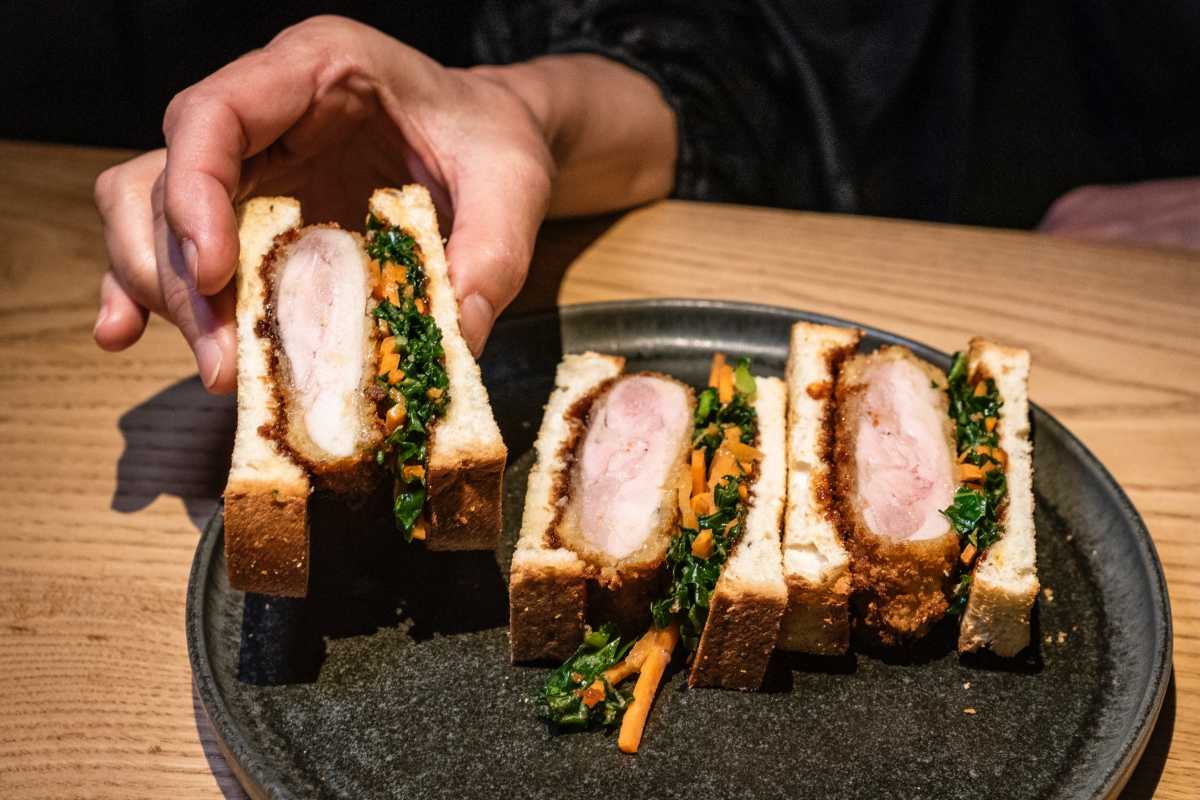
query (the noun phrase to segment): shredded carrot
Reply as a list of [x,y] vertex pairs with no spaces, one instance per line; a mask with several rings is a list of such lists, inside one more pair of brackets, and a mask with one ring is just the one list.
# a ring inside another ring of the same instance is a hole
[[739,498],[744,502],[748,501],[749,497],[748,487],[743,483],[739,483],[738,490]]
[[991,457],[1000,463],[1001,467],[1006,467],[1008,462],[1008,457],[1006,451],[1001,448],[997,447],[991,449]]
[[415,305],[418,312],[423,315],[426,313],[426,303],[424,299],[419,298],[415,300]]
[[733,425],[726,428],[724,432],[724,441],[728,442],[735,441],[740,442],[742,431],[740,426]]
[[734,392],[733,377],[733,370],[728,364],[723,364],[719,375],[718,392],[718,398],[721,404],[726,404],[732,401]]
[[372,258],[369,262],[369,270],[373,288],[381,282],[381,266],[378,260]]
[[679,636],[678,623],[673,623],[668,628],[658,631],[656,636],[658,647],[654,648],[646,658],[633,691],[633,700],[624,714],[618,739],[618,747],[622,752],[631,754],[637,752],[653,700]]
[[412,529],[411,534],[413,540],[425,540],[427,534],[425,521],[423,518],[417,520]]
[[378,374],[383,375],[388,373],[398,367],[400,358],[398,354],[393,352],[381,357],[379,367]]
[[740,475],[741,469],[731,451],[723,444],[715,453],[710,470],[708,487],[712,488],[718,485],[729,475]]
[[709,387],[718,388],[720,376],[725,364],[725,356],[721,353],[714,353],[712,358],[708,383]]
[[712,534],[711,530],[705,530],[699,534],[693,542],[691,550],[692,555],[698,558],[706,560],[712,555],[714,538]]
[[716,508],[711,491],[692,496],[691,501],[691,507],[693,512],[699,516],[710,515],[716,511]]
[[745,444],[739,441],[726,441],[722,446],[728,449],[735,458],[739,461],[756,461],[764,458],[764,453],[756,448]]
[[388,409],[385,419],[385,429],[389,435],[398,427],[403,424],[406,418],[406,403],[402,395],[401,395],[395,405]]
[[968,463],[958,464],[958,478],[960,482],[979,482],[983,480],[985,473],[980,467]]
[[975,388],[973,394],[974,397],[981,397],[986,393],[987,389],[984,381],[980,380],[975,384]]
[[392,264],[382,267],[382,279],[386,285],[395,284],[398,286],[406,283],[406,275],[404,270]]
[[692,494],[697,494],[702,493],[705,489],[705,451],[701,449],[692,450],[691,459],[691,488]]
[[381,356],[396,352],[397,350],[396,336],[388,336],[380,341],[379,348],[379,352]]
[[985,427],[987,432],[989,433],[993,432],[997,424],[997,417],[987,417],[985,420]]
[[678,501],[681,513],[681,526],[685,528],[694,529],[698,528],[698,522],[696,514],[692,509],[690,500],[691,496],[691,485],[687,482],[681,482],[678,489]]
[[603,683],[598,679],[579,693],[582,701],[586,707],[591,708],[604,699],[606,695],[606,692]]
[[405,378],[405,372],[400,369],[394,369],[388,372],[387,380],[391,384],[398,384]]
[[641,637],[628,652],[623,660],[605,671],[604,677],[614,686],[640,670],[650,652],[658,646],[658,630],[652,625],[646,634]]
[[385,286],[384,297],[393,305],[398,307],[400,303],[398,291],[398,285],[394,283],[390,283]]
[[976,554],[976,548],[974,544],[968,543],[966,547],[963,550],[960,557],[963,565],[970,565],[972,562]]
[[424,466],[417,464],[407,464],[402,467],[401,474],[406,481],[415,478],[424,478],[425,474],[425,470]]

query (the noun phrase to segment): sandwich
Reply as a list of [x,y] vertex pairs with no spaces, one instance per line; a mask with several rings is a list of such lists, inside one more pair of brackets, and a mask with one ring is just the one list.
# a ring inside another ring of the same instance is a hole
[[510,637],[513,662],[566,658],[582,643],[588,620],[606,620],[627,634],[647,627],[651,602],[664,580],[662,567],[678,515],[677,488],[687,476],[694,397],[690,388],[669,377],[653,373],[623,374],[624,358],[589,352],[565,356],[556,371],[555,387],[549,399],[535,445],[537,460],[529,475],[521,527],[510,573]]
[[832,655],[847,650],[851,624],[870,642],[891,647],[921,638],[948,614],[961,616],[959,650],[966,653],[985,647],[1002,656],[1014,656],[1029,643],[1029,614],[1037,592],[1027,391],[1029,353],[974,338],[946,375],[902,347],[885,347],[871,354],[854,354],[861,334],[855,330],[800,323],[793,328],[789,358],[788,505],[782,560],[789,593],[778,644],[783,650]]
[[365,236],[328,224],[303,226],[299,203],[289,198],[256,198],[239,209],[240,256],[237,274],[238,420],[229,480],[225,492],[225,547],[229,579],[235,589],[301,597],[307,590],[309,564],[308,495],[316,488],[358,503],[383,482],[392,483],[395,526],[406,539],[423,539],[431,550],[494,548],[499,532],[501,483],[506,454],[478,369],[459,331],[458,315],[432,202],[425,188],[413,185],[398,189],[378,189],[370,199]]
[[[558,728],[570,729],[621,723],[618,747],[636,753],[654,694],[680,640],[692,654],[688,685],[756,689],[761,686],[787,600],[780,553],[780,532],[786,483],[786,463],[783,447],[786,393],[779,379],[751,377],[748,360],[728,365],[720,354],[714,358],[708,387],[683,407],[643,402],[629,412],[658,418],[659,422],[635,424],[638,449],[681,448],[671,469],[634,465],[620,480],[638,495],[655,494],[643,503],[662,512],[653,517],[654,534],[664,547],[656,569],[666,589],[643,609],[652,623],[644,636],[621,645],[630,619],[611,619],[595,612],[591,592],[596,584],[609,595],[624,591],[624,583],[604,583],[588,576],[603,574],[603,566],[576,537],[548,534],[588,490],[587,446],[598,423],[593,400],[587,416],[569,411],[619,385],[621,364],[610,357],[588,354],[564,357],[536,445],[538,460],[530,478],[525,517],[510,579],[511,627],[514,661],[575,651],[550,677],[537,699],[540,714]],[[583,426],[573,447],[568,429],[572,420]],[[660,431],[670,442],[647,441],[648,430]],[[618,685],[636,674],[638,679],[630,694]],[[627,606],[609,599],[604,606],[610,612]]]
[[973,652],[986,647],[999,656],[1012,657],[1029,645],[1031,608],[1038,593],[1032,483],[1032,449],[1029,438],[1028,381],[1031,360],[1027,350],[1009,348],[975,337],[965,354],[958,354],[949,373],[950,412],[956,423],[956,445],[959,476],[963,482],[947,512],[963,543],[960,559],[963,570],[952,600],[962,615],[958,646],[960,652]]

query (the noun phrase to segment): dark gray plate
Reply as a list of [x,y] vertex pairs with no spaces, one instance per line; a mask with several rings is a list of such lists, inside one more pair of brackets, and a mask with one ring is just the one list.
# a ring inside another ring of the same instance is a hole
[[[955,798],[1110,797],[1136,764],[1160,708],[1171,672],[1171,622],[1163,574],[1147,531],[1125,495],[1100,463],[1052,417],[1034,407],[1039,573],[1052,598],[1039,597],[1030,650],[1012,661],[957,656],[952,625],[943,626],[911,652],[826,659],[776,658],[763,694],[685,689],[682,664],[676,662],[655,704],[638,757],[619,755],[613,736],[601,732],[551,737],[526,702],[547,670],[508,665],[505,582],[534,437],[561,353],[589,349],[627,355],[632,369],[657,369],[699,384],[714,350],[754,357],[757,372],[781,374],[792,321],[828,319],[784,309],[689,300],[581,306],[507,321],[498,326],[481,365],[511,456],[506,488],[504,544],[499,553],[433,554],[398,542],[375,504],[353,512],[316,498],[310,597],[299,602],[232,592],[226,583],[220,513],[208,524],[195,557],[188,594],[187,633],[195,684],[227,754],[252,795],[274,797],[688,797],[938,797]],[[947,356],[893,335],[871,330],[865,344],[902,343],[945,369]]]

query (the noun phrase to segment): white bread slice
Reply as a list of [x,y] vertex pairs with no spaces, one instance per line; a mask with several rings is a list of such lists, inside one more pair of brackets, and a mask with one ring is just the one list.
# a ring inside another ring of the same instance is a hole
[[428,453],[428,507],[431,523],[426,546],[432,550],[460,550],[493,549],[497,544],[500,528],[502,480],[507,451],[492,412],[478,366],[461,333],[457,300],[451,285],[441,237],[432,200],[425,187],[414,184],[399,188],[376,189],[369,201],[369,211],[386,224],[402,227],[416,241],[422,256],[431,313],[441,331],[451,399],[444,415],[435,425]]
[[1004,535],[982,554],[976,566],[967,605],[960,628],[959,652],[974,652],[985,646],[1000,656],[1013,657],[1029,644],[1031,609],[1039,588],[1036,569],[1032,453],[1029,436],[1028,381],[1031,355],[1026,350],[1006,347],[978,338],[971,340],[967,358],[969,376],[972,380],[978,375],[993,378],[1003,402],[997,427],[999,446],[1008,454],[1007,477],[1008,501],[1002,517]]
[[577,434],[568,414],[572,407],[623,372],[624,358],[588,352],[564,357],[557,368],[554,389],[547,404],[535,446],[536,461],[529,474],[521,529],[512,562],[509,585],[511,654],[513,662],[567,658],[581,641],[587,605],[587,567],[575,552],[552,541],[551,530],[565,501],[572,446]]
[[786,388],[782,380],[769,377],[757,377],[754,403],[759,425],[759,448],[764,454],[754,481],[744,531],[724,566],[710,602],[708,618],[698,646],[688,685],[754,690],[761,687],[788,599],[781,558],[780,541],[786,486],[785,428]]
[[783,543],[783,568],[788,590],[788,603],[781,624],[778,646],[783,650],[822,655],[845,653],[849,643],[849,596],[851,585],[849,556],[840,539],[834,519],[832,459],[833,455],[834,387],[839,364],[855,351],[862,336],[861,330],[801,322],[793,326],[786,374],[788,393],[787,470],[788,474],[787,505]]
[[275,197],[250,199],[239,210],[239,234],[241,246],[237,276],[238,417],[229,478],[225,491],[224,530],[227,571],[232,588],[277,595],[303,596],[307,590],[309,557],[307,506],[310,484],[308,475],[261,432],[271,424],[278,410],[270,375],[270,341],[258,335],[255,328],[264,317],[267,292],[261,277],[261,264],[279,234],[302,226],[301,209],[295,199]]

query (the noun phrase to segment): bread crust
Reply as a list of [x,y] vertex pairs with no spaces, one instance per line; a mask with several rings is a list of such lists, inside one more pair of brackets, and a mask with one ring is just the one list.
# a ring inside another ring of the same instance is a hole
[[231,481],[227,486],[224,495],[225,554],[229,581],[232,588],[273,595],[300,597],[306,595],[309,573],[309,543],[307,513],[308,487],[281,486],[255,481]]
[[290,198],[255,198],[239,207],[239,236],[241,249],[237,274],[238,386],[238,418],[229,479],[225,490],[224,533],[227,573],[231,586],[238,590],[288,596],[306,595],[309,570],[309,545],[307,507],[310,485],[307,473],[261,431],[280,412],[273,392],[269,361],[270,345],[255,332],[265,314],[266,297],[260,266],[278,236],[302,225],[299,204]]
[[[571,549],[561,546],[553,532],[565,504],[571,461],[583,424],[579,411],[602,387],[617,377],[624,368],[624,358],[588,352],[566,355],[557,367],[555,389],[550,396],[535,445],[537,460],[529,474],[520,533],[512,563],[509,586],[511,659],[515,663],[568,657],[580,643],[592,600],[601,605],[611,600],[600,594],[604,589],[589,577],[594,573]],[[625,610],[610,603],[615,613],[622,614]]]
[[734,546],[710,600],[708,617],[698,644],[688,680],[690,686],[719,687],[751,691],[761,687],[789,599],[783,572],[780,542],[787,474],[785,443],[787,392],[779,379],[760,377],[754,405],[759,417],[759,439],[756,446],[765,455],[755,468],[743,535]]
[[781,623],[778,646],[783,650],[821,655],[840,655],[848,650],[850,630],[849,598],[851,587],[849,556],[840,540],[837,505],[834,494],[835,384],[843,362],[855,353],[862,336],[862,330],[802,322],[793,325],[787,369],[788,393],[788,490],[783,563],[789,601]]
[[761,687],[787,603],[786,596],[780,592],[764,591],[761,586],[726,582],[719,585],[710,602],[709,616],[699,643],[688,680],[689,687],[716,687],[753,691]]
[[1007,469],[1008,496],[1000,511],[1000,520],[1005,529],[1003,536],[981,555],[975,566],[967,606],[960,625],[959,652],[973,652],[986,647],[1002,657],[1013,657],[1029,645],[1031,611],[1040,587],[1036,569],[1032,449],[1029,438],[1028,381],[1030,354],[1026,350],[1002,346],[980,338],[971,339],[967,356],[970,379],[989,378],[995,381],[1003,402],[997,429],[1000,445],[1008,454]]
[[430,459],[427,501],[431,525],[436,535],[431,534],[426,543],[427,549],[439,551],[485,550],[494,548],[501,523],[502,505],[501,490],[506,457],[493,452],[482,457],[448,464]]
[[519,551],[514,555],[509,584],[509,630],[512,662],[516,663],[551,659],[560,661],[570,656],[581,643],[587,605],[587,583],[582,564],[577,558],[541,559],[536,551]]

